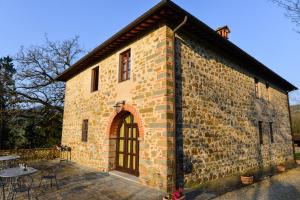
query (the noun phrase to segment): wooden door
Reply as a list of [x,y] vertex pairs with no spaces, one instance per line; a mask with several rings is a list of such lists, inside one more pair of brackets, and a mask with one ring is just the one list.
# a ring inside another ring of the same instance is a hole
[[116,161],[116,169],[124,172],[138,176],[139,174],[138,168],[139,158],[139,149],[138,132],[138,128],[137,124],[134,119],[133,115],[129,113],[125,115],[121,121],[118,131],[117,144],[117,149],[116,154],[117,152]]

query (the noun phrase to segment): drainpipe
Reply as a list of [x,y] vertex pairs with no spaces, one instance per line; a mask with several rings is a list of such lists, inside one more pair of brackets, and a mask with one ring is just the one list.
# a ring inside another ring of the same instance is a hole
[[292,138],[293,152],[294,162],[296,161],[295,152],[295,151],[294,136],[292,128],[292,123],[291,114],[290,105],[289,98],[289,94],[287,91],[287,95],[288,109],[289,114],[290,128]]
[[175,177],[174,175],[175,183],[175,187],[177,190],[177,155],[176,134],[176,97],[176,32],[183,27],[186,23],[189,17],[185,16],[183,21],[173,30],[173,69],[174,73],[173,78],[173,83],[174,101],[173,105],[174,119],[174,141],[175,159]]

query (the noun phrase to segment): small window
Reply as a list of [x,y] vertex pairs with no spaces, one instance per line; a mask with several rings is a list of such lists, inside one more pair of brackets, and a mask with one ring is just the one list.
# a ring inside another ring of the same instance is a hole
[[255,79],[255,94],[256,98],[259,98],[259,83],[258,79]]
[[82,129],[82,142],[87,142],[88,136],[88,120],[86,119],[87,120],[83,120]]
[[97,68],[92,69],[91,86],[91,92],[97,91],[98,90],[99,82],[99,67],[95,67]]
[[269,86],[270,85],[266,84],[266,89],[267,97],[267,101],[270,101],[270,92],[269,94],[270,90],[269,92]]
[[273,130],[273,122],[269,122],[270,134],[271,143],[274,143]]
[[263,125],[262,127],[263,123],[264,122],[260,121],[258,122],[259,130],[259,139],[261,146],[263,143]]
[[120,58],[119,75],[119,82],[125,81],[130,79],[131,63],[131,54],[130,49],[120,54]]

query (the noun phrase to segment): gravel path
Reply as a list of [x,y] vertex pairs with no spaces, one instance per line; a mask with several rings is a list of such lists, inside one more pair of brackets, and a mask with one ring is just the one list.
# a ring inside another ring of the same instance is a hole
[[214,199],[215,200],[273,200],[300,200],[300,167],[293,169],[281,174],[266,179],[262,181],[244,188],[227,193]]

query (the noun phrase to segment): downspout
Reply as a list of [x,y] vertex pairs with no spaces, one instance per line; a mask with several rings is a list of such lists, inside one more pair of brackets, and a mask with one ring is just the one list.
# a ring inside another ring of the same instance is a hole
[[290,108],[289,95],[289,94],[287,91],[287,98],[288,110],[289,114],[290,128],[292,138],[293,152],[294,162],[296,161],[295,152],[295,151],[294,136],[292,128],[291,112]]
[[185,16],[183,21],[173,30],[173,72],[174,70],[173,79],[173,85],[174,101],[173,105],[174,119],[174,141],[175,159],[174,158],[175,166],[175,172],[174,176],[175,182],[175,187],[177,190],[177,166],[177,147],[176,142],[177,144],[176,131],[176,124],[177,120],[176,113],[176,32],[180,29],[186,24],[188,18],[189,17]]

